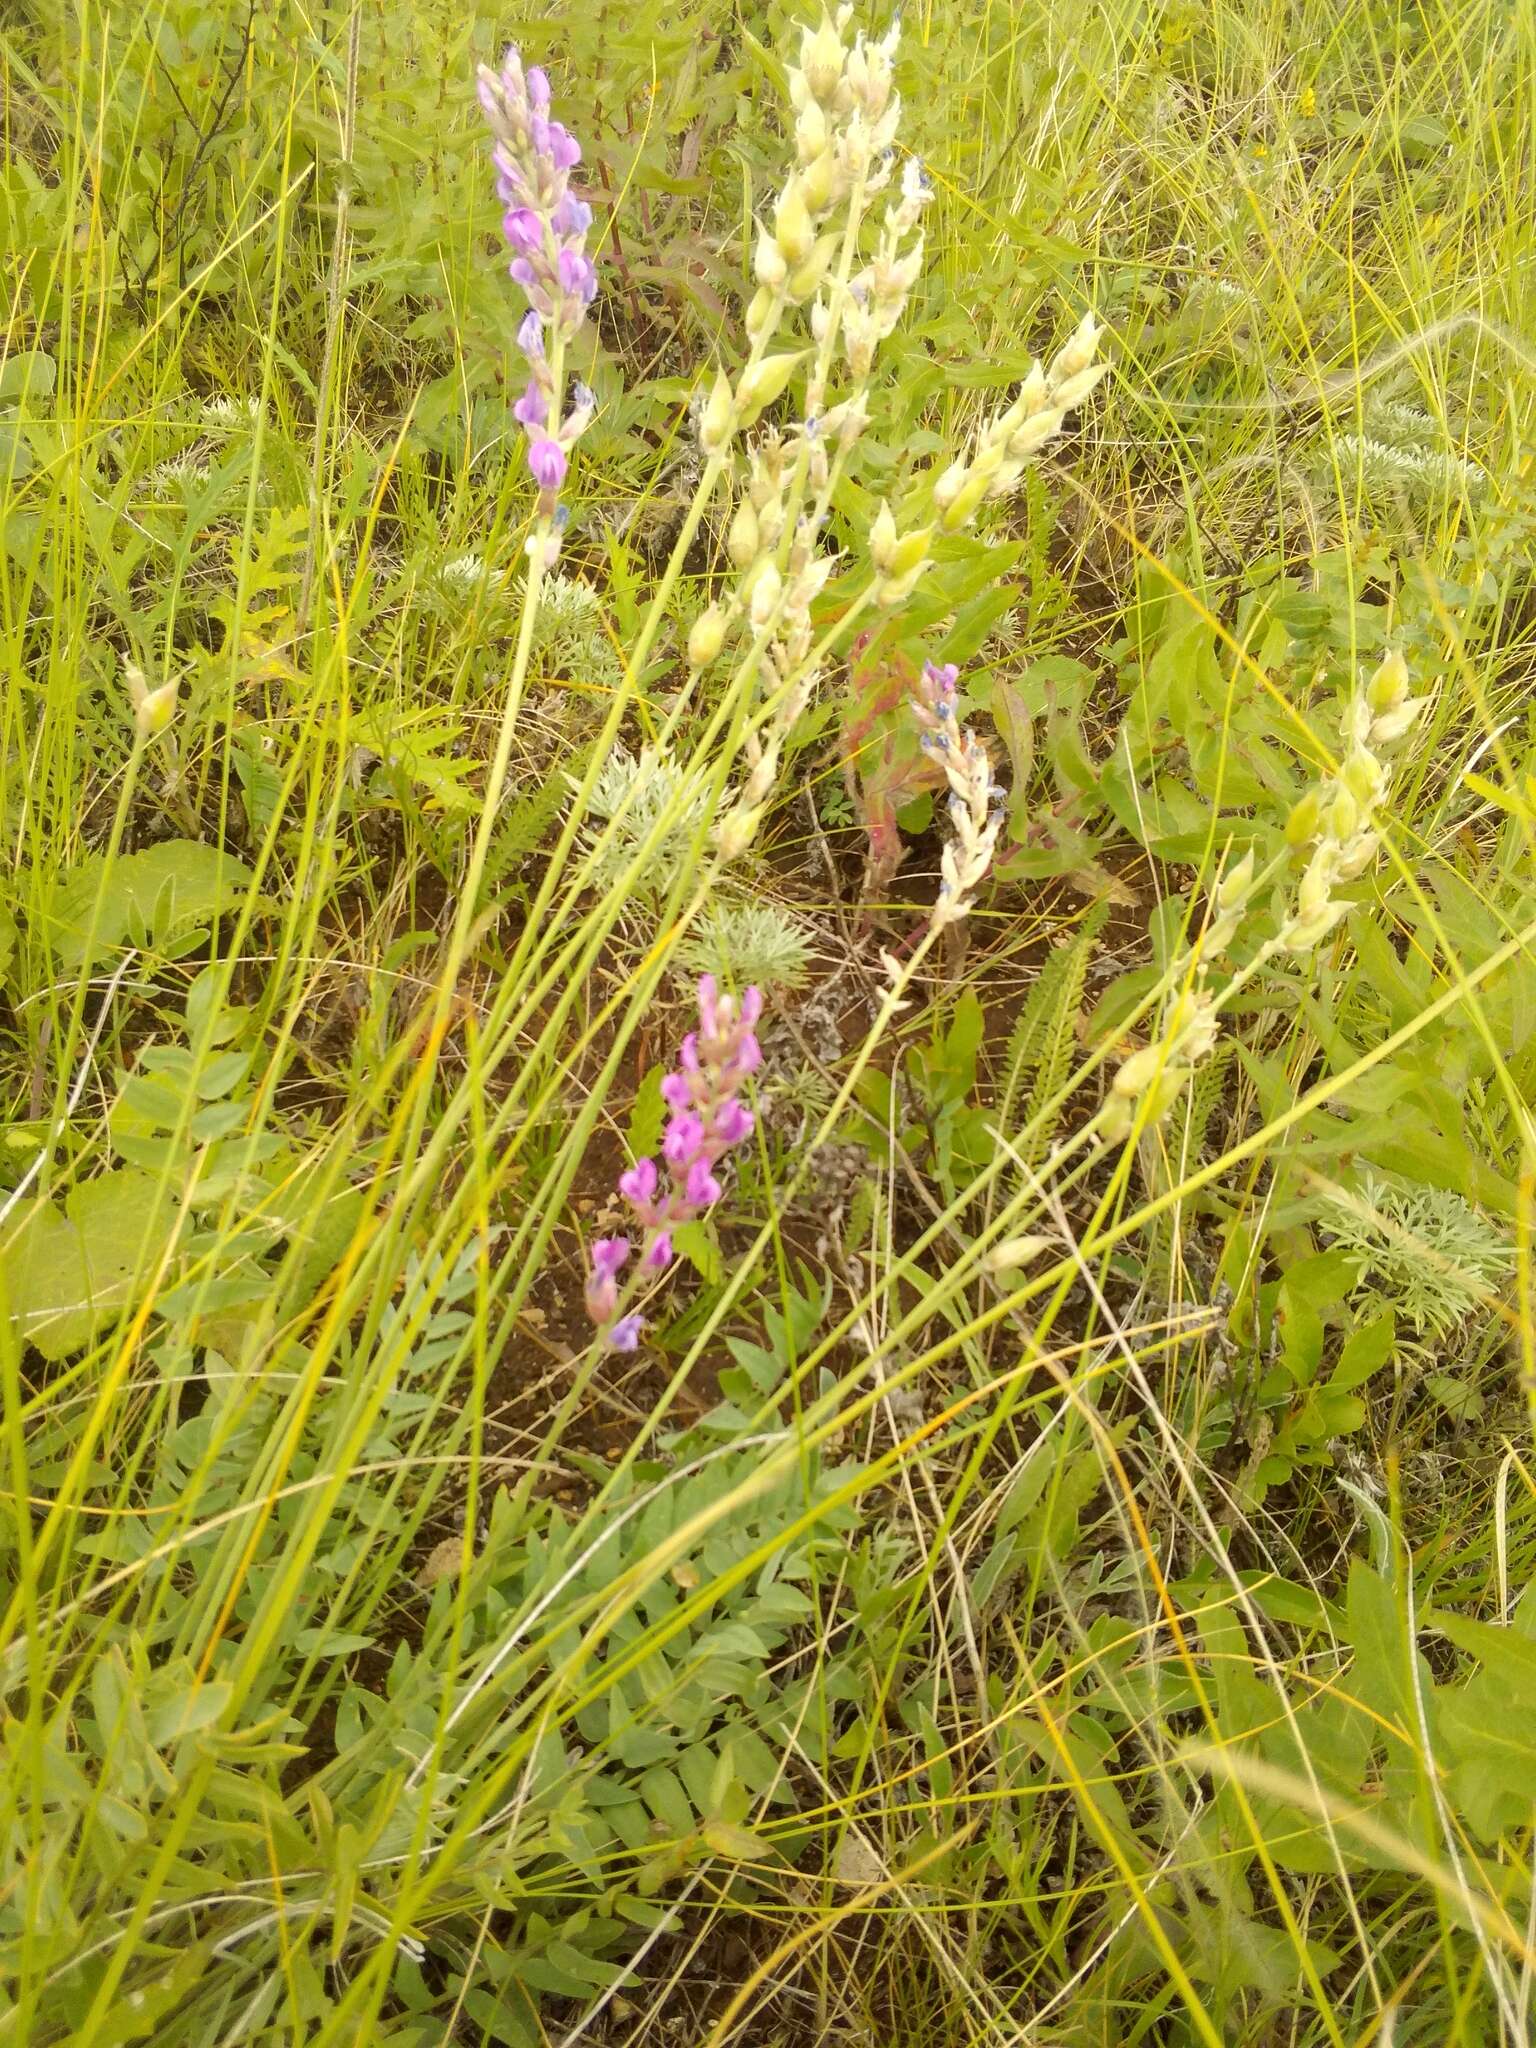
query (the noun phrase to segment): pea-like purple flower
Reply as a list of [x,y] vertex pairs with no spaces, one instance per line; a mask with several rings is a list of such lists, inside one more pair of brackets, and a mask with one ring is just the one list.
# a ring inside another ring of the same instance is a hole
[[528,433],[528,459],[548,529],[537,543],[551,564],[558,554],[559,534],[555,501],[568,469],[569,451],[589,423],[596,405],[590,392],[578,385],[571,409],[565,413],[550,358],[578,335],[597,289],[596,266],[584,247],[592,219],[592,208],[569,189],[569,175],[582,158],[579,145],[559,122],[549,119],[550,84],[540,67],[524,68],[517,48],[509,48],[499,71],[480,66],[477,90],[493,135],[498,192],[504,204],[503,231],[512,255],[509,271],[530,302],[516,335],[533,380],[513,411]]
[[[750,1137],[755,1119],[740,1098],[741,1087],[762,1062],[754,1028],[763,1010],[760,991],[748,987],[739,1005],[727,994],[719,994],[713,976],[703,975],[698,984],[699,1028],[681,1041],[678,1068],[663,1080],[661,1093],[671,1113],[660,1145],[665,1173],[652,1158],[642,1157],[619,1176],[618,1187],[644,1237],[636,1271],[643,1277],[664,1271],[673,1261],[673,1229],[694,1220],[720,1200],[723,1190],[716,1169],[727,1152]],[[599,1239],[592,1248],[592,1272],[586,1287],[586,1309],[611,1348],[632,1352],[638,1344],[643,1321],[634,1313],[619,1317],[618,1274],[631,1253],[628,1237]]]
[[948,751],[951,737],[957,728],[955,716],[959,670],[956,664],[937,664],[927,660],[912,691],[911,701],[914,718],[921,729],[920,743],[926,751],[941,755]]

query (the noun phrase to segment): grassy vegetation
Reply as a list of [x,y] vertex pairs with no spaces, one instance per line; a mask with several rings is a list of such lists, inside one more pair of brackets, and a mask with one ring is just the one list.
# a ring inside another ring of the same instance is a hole
[[[11,888],[0,902],[0,1612],[0,2044],[581,2043],[1518,2048],[1536,2025],[1535,900],[1535,24],[1507,0],[919,1],[902,23],[898,149],[932,178],[923,267],[869,380],[869,428],[832,471],[814,554],[838,558],[805,612],[819,677],[787,714],[748,622],[716,662],[688,663],[694,623],[757,572],[732,520],[770,422],[801,460],[811,337],[792,309],[775,346],[805,351],[759,423],[712,457],[706,401],[747,362],[754,241],[794,160],[784,88],[808,14],[768,0],[526,6],[18,3],[0,33],[6,151],[0,174],[0,808]],[[548,71],[594,207],[601,290],[572,359],[598,404],[571,462],[559,563],[538,575],[510,283],[473,75],[511,36]],[[625,1226],[618,1174],[656,1146],[699,971],[765,992],[753,1133],[649,1297],[637,1350],[603,1348],[582,1307],[593,1242]],[[871,531],[933,518],[932,483],[1093,310],[1111,371],[1006,493],[942,535],[905,599],[875,603]],[[954,720],[988,748],[1001,821],[954,824],[923,724],[923,662],[959,667]],[[1300,933],[1320,847],[1335,849],[1317,932]],[[986,831],[966,916],[955,866]]]

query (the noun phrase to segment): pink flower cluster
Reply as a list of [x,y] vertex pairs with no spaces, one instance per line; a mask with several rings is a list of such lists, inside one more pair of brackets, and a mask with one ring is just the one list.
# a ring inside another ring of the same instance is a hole
[[539,67],[524,69],[518,50],[509,47],[499,72],[480,67],[478,94],[496,140],[493,155],[498,175],[498,193],[507,207],[502,227],[514,254],[509,270],[530,303],[518,330],[518,344],[529,366],[530,382],[513,411],[528,433],[528,464],[550,514],[567,470],[569,450],[591,419],[595,405],[591,392],[578,383],[572,409],[564,418],[546,347],[547,338],[567,343],[578,334],[598,285],[595,266],[585,249],[592,208],[570,191],[569,174],[581,158],[580,147],[560,123],[549,118],[550,84]]
[[[673,1258],[672,1232],[678,1225],[694,1220],[721,1198],[722,1188],[716,1169],[727,1152],[750,1136],[755,1120],[740,1098],[740,1089],[762,1060],[754,1028],[763,1010],[760,990],[749,986],[738,1007],[728,994],[719,994],[713,977],[705,974],[698,983],[699,1028],[682,1040],[678,1069],[663,1079],[662,1095],[671,1113],[662,1142],[662,1165],[642,1157],[620,1177],[618,1186],[643,1234],[637,1270],[642,1278],[664,1271]],[[634,1313],[621,1315],[619,1276],[633,1250],[626,1235],[596,1241],[585,1296],[587,1313],[613,1350],[633,1351],[639,1343],[644,1318]]]

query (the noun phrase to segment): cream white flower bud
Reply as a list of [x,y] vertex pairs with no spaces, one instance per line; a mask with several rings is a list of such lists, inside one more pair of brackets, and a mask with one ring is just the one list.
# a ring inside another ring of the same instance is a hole
[[770,560],[763,563],[751,586],[749,614],[754,629],[761,631],[771,619],[779,603],[782,592],[782,577],[776,565]]
[[816,101],[824,105],[830,104],[844,76],[846,54],[836,28],[830,18],[824,14],[818,29],[803,31],[801,47],[801,69],[809,89]]
[[760,808],[751,809],[735,808],[715,827],[714,838],[717,849],[724,860],[729,861],[738,858],[752,844],[763,814]]
[[1051,363],[1050,378],[1053,387],[1076,377],[1092,363],[1102,330],[1091,311],[1084,315],[1073,335]]
[[1083,402],[1108,372],[1109,364],[1095,364],[1056,385],[1053,396],[1056,407],[1062,413],[1073,409]]
[[969,468],[964,459],[957,459],[948,466],[935,483],[933,494],[935,506],[942,512],[947,511],[957,498],[968,478]]
[[980,1263],[983,1270],[993,1275],[1016,1270],[1031,1263],[1043,1253],[1052,1247],[1054,1240],[1046,1235],[1030,1234],[1003,1240],[984,1253]]
[[779,291],[787,279],[789,266],[773,235],[763,226],[759,231],[754,258],[754,274],[760,286],[770,291]]
[[1417,721],[1429,702],[1428,696],[1403,702],[1395,708],[1381,714],[1374,719],[1370,728],[1369,738],[1373,744],[1388,745],[1403,737]]

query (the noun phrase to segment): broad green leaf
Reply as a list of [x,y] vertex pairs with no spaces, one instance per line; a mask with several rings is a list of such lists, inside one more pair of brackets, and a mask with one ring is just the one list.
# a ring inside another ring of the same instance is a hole
[[108,861],[104,855],[91,854],[59,882],[47,911],[45,937],[65,969],[80,967],[89,942],[98,950],[117,946],[138,932],[161,946],[179,932],[203,927],[238,906],[251,879],[251,870],[235,857],[200,842],[175,839]]
[[46,1198],[34,1201],[0,1243],[0,1278],[16,1334],[53,1362],[85,1347],[106,1324],[127,1305],[160,1258],[175,1226],[175,1205],[159,1180],[134,1168],[122,1168],[71,1189],[62,1211]]

